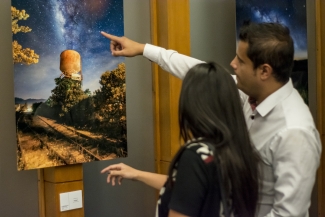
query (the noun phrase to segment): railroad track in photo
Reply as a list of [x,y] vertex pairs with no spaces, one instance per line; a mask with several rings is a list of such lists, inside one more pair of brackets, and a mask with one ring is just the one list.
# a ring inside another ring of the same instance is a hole
[[100,135],[96,135],[90,132],[86,131],[77,130],[72,127],[63,125],[58,123],[54,120],[43,117],[30,114],[22,114],[17,123],[17,158],[18,170],[24,170],[56,166],[73,164],[112,159],[123,156],[123,150],[120,150],[117,145],[118,141],[104,137]]

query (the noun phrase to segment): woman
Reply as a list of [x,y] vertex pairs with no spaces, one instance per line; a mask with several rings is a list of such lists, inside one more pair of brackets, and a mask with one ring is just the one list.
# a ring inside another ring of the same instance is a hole
[[123,164],[112,165],[102,170],[102,173],[109,172],[107,182],[115,185],[115,178],[121,184],[121,178],[138,180],[157,189],[161,189],[157,207],[157,216],[167,216],[171,217],[184,216],[237,216],[250,217],[254,216],[257,208],[258,190],[258,166],[259,158],[256,151],[251,145],[240,103],[237,87],[231,75],[222,67],[214,63],[201,63],[189,70],[183,81],[179,102],[179,118],[180,134],[184,141],[188,141],[176,154],[171,164],[168,176],[141,171],[135,169]]

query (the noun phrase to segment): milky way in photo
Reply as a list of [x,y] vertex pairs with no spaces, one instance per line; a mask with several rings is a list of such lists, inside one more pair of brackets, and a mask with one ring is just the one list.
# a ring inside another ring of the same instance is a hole
[[39,63],[30,65],[16,64],[14,66],[15,97],[46,99],[51,95],[51,90],[55,87],[54,78],[60,77],[60,53],[65,50],[70,49],[76,50],[81,55],[82,61],[83,89],[90,89],[92,92],[99,88],[99,83],[100,75],[106,71],[114,69],[119,63],[124,61],[124,58],[120,58],[112,57],[109,48],[109,40],[103,37],[99,31],[105,31],[112,34],[120,36],[124,35],[123,4],[123,0],[12,0],[12,5],[19,10],[25,10],[29,17],[26,21],[24,20],[18,22],[19,25],[29,26],[32,30],[30,33],[18,33],[13,35],[13,39],[18,41],[24,48],[31,48],[40,56]]
[[241,26],[244,20],[250,20],[254,22],[279,22],[285,25],[289,28],[295,44],[295,58],[300,59],[307,59],[307,31],[306,8],[306,0],[236,0],[236,23],[237,29]]

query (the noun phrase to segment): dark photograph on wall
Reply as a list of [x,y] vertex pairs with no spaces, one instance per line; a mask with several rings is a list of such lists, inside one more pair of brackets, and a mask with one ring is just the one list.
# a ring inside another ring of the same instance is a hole
[[306,6],[306,0],[236,0],[236,25],[237,33],[244,21],[250,21],[258,23],[263,22],[277,22],[287,26],[290,30],[291,35],[294,41],[294,48],[295,50],[293,70],[291,76],[292,81],[294,86],[299,92],[303,98],[306,104],[308,104],[308,65],[307,42],[307,29]]
[[127,156],[126,107],[125,65],[122,57],[113,57],[109,49],[109,41],[101,35],[100,30],[119,36],[124,35],[123,0],[103,0],[99,1],[87,0],[12,0],[11,14],[12,20],[14,79],[14,88],[16,121],[17,149],[17,170],[25,170],[74,164],[113,159]]

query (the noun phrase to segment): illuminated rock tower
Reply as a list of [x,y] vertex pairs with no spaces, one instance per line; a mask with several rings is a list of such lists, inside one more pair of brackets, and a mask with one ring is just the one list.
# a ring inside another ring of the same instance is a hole
[[73,50],[64,50],[60,55],[60,70],[64,76],[64,77],[69,78],[73,80],[81,81],[82,80],[81,59],[80,55],[77,51]]

